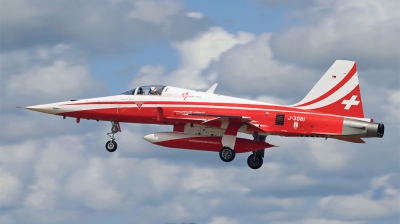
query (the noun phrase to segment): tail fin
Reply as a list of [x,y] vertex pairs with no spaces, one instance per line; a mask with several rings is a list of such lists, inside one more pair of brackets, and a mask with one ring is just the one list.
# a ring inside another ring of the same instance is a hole
[[364,118],[364,115],[362,101],[357,72],[356,64],[354,61],[336,60],[334,63],[306,96],[303,100],[293,106],[303,109],[313,110],[314,111],[345,116]]

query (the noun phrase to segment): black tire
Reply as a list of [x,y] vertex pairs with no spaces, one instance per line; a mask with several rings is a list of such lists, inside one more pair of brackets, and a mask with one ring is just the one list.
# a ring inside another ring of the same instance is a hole
[[108,152],[112,152],[116,151],[117,147],[117,143],[113,140],[111,140],[107,142],[105,146]]
[[263,159],[260,155],[256,155],[254,158],[254,154],[252,154],[248,157],[247,162],[248,166],[252,169],[259,169],[263,164]]
[[222,161],[227,162],[231,162],[235,157],[235,151],[228,147],[224,147],[220,150],[219,155]]

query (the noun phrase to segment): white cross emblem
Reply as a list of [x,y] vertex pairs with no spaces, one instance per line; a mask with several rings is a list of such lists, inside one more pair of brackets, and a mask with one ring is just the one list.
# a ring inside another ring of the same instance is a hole
[[349,110],[350,109],[352,105],[357,105],[361,102],[360,101],[356,101],[357,95],[353,95],[350,100],[343,100],[342,103],[343,104],[347,105],[343,108],[346,110]]

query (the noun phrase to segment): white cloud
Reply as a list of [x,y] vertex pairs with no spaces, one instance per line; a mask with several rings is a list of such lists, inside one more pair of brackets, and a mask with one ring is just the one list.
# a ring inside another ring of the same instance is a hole
[[389,66],[393,68],[398,67],[399,54],[398,50],[399,46],[399,22],[398,3],[390,0],[382,1],[366,0],[368,1],[351,0],[353,1],[334,1],[330,4],[326,5],[323,1],[315,1],[315,5],[311,6],[303,11],[299,20],[312,21],[305,25],[295,26],[277,33],[273,35],[272,44],[272,48],[275,54],[276,58],[285,61],[295,62],[302,66],[307,66],[318,67],[319,64],[326,64],[336,59],[344,59],[362,62],[371,67],[384,68]]
[[[144,84],[151,80],[157,80],[162,83],[174,86],[191,89],[205,89],[210,87],[214,82],[218,82],[220,91],[226,89],[236,94],[263,95],[265,100],[272,100],[272,103],[289,104],[301,99],[312,87],[322,75],[323,73],[315,75],[315,71],[300,68],[291,64],[281,62],[274,59],[274,54],[270,47],[270,40],[271,34],[262,34],[258,36],[248,33],[240,32],[235,36],[222,29],[221,27],[214,27],[194,38],[181,42],[174,42],[173,47],[177,49],[181,63],[176,69],[169,72],[161,65],[153,66],[149,65],[143,66],[131,83],[132,87],[140,83]],[[294,98],[294,100],[287,100],[288,96]],[[301,96],[293,92],[297,91]],[[278,98],[286,98],[282,101]]]
[[25,50],[21,50],[13,52],[8,52],[1,55],[2,60],[1,65],[4,72],[1,84],[2,89],[1,100],[3,109],[9,109],[16,106],[28,106],[34,104],[62,101],[89,95],[93,95],[94,92],[104,92],[104,86],[98,81],[91,76],[88,66],[75,50],[64,44],[58,44],[52,47],[43,47],[35,49]]
[[146,0],[139,0],[134,2],[135,9],[130,13],[129,17],[157,24],[167,23],[165,24],[171,23],[168,17],[177,13],[183,8],[180,2],[172,0],[166,0],[162,1],[158,0],[154,0],[150,1]]
[[228,190],[223,184],[222,186],[221,179],[224,182],[233,182],[235,177],[230,174],[225,175],[220,177],[221,172],[216,172],[211,169],[204,169],[192,168],[188,177],[184,178],[181,184],[182,189],[189,191],[192,190],[196,191],[201,194],[217,192],[225,192],[229,191],[243,193],[249,192],[251,190],[239,183],[232,183]]
[[150,77],[160,82],[183,88],[189,88],[200,89],[209,87],[215,80],[216,76],[211,74],[203,77],[202,72],[210,66],[211,62],[218,61],[223,53],[236,46],[245,44],[254,39],[254,35],[246,32],[239,32],[236,36],[229,33],[219,27],[214,27],[191,39],[180,42],[173,42],[173,47],[177,49],[181,62],[177,69],[174,70],[167,74],[162,66],[146,66],[142,67],[138,75],[138,78],[133,79],[132,83],[142,82],[143,79],[149,80]]
[[322,219],[306,219],[294,221],[287,222],[283,222],[277,221],[279,222],[273,222],[273,224],[362,224],[365,222],[363,221],[348,221],[334,220],[324,219],[320,218]]
[[[168,164],[165,164],[157,162],[150,167],[150,169],[149,173],[154,186],[155,190],[159,192],[170,190],[172,188],[180,181],[179,178],[181,171],[178,166],[172,166]],[[179,206],[178,205],[177,210],[179,210],[179,213],[186,214],[186,213],[183,207]]]
[[180,0],[116,0],[106,1],[101,4],[94,2],[81,2],[74,4],[67,0],[62,0],[55,3],[50,0],[43,0],[34,4],[27,0],[2,0],[1,15],[2,21],[0,27],[3,32],[1,40],[2,50],[12,50],[30,47],[56,44],[62,42],[75,44],[82,50],[89,54],[97,57],[102,54],[113,55],[123,52],[132,53],[132,50],[146,42],[154,40],[181,40],[209,27],[210,21],[202,18],[194,19],[187,17],[186,12]]
[[[340,197],[329,197],[321,199],[320,204],[323,207],[325,207],[333,213],[337,217],[348,219],[370,219],[375,218],[384,217],[389,215],[388,209],[372,200],[366,198],[361,195],[354,195],[356,196]],[[396,205],[396,203],[392,203],[392,205]]]
[[[14,1],[2,1],[2,7],[1,14],[2,21],[6,24],[14,25],[18,25],[20,23],[28,21],[31,22],[32,19],[43,13],[43,10],[33,4],[29,4],[31,3],[23,0],[16,0]],[[35,21],[38,22],[40,21]]]
[[223,29],[219,27],[213,27],[208,30],[197,37],[192,39],[181,42],[174,42],[173,47],[177,49],[182,63],[178,69],[179,70],[174,72],[174,73],[182,76],[186,71],[190,75],[198,72],[208,67],[212,61],[218,61],[221,55],[228,50],[232,48],[236,45],[245,44],[251,41],[255,38],[253,34],[248,33],[244,32],[239,32],[237,37],[227,32]]
[[110,177],[107,178],[104,174],[107,173],[104,169],[109,168],[110,164],[103,160],[99,158],[93,158],[88,162],[88,166],[82,170],[79,171],[70,177],[66,186],[66,191],[67,195],[79,201],[79,200],[83,201],[84,205],[90,208],[100,210],[114,208],[119,204],[123,198],[123,193],[119,192],[117,188],[113,186],[115,183],[110,181]]
[[208,193],[217,190],[218,186],[218,181],[212,170],[208,169],[204,170],[204,169],[201,170],[195,169],[190,176],[190,177],[183,181],[182,184],[183,189],[188,190],[195,190],[199,192],[200,193]]
[[[384,176],[372,179],[371,182],[371,188],[362,194],[358,194],[347,196],[331,196],[320,199],[319,204],[325,211],[336,217],[347,220],[363,219],[376,219],[386,217],[394,216],[399,213],[399,209],[400,193],[399,189],[395,189],[392,185],[388,184],[388,178],[392,175],[384,175]],[[379,190],[380,187],[385,187],[381,197],[374,200],[372,197],[374,191]]]
[[[62,186],[60,186],[60,181],[67,172],[68,174],[68,168],[76,166],[82,162],[80,154],[82,150],[82,146],[81,139],[70,136],[62,136],[64,137],[59,137],[54,140],[41,145],[40,143],[37,147],[41,147],[42,152],[38,161],[35,165],[35,171],[34,171],[36,179],[35,183],[29,187],[29,192],[24,201],[26,207],[36,210],[44,210],[49,209],[55,206],[57,202],[57,197],[59,196]],[[73,146],[74,151],[72,153],[70,145]]]
[[387,91],[388,99],[390,104],[386,105],[385,108],[388,113],[388,118],[387,116],[386,120],[391,121],[399,121],[400,119],[400,90],[395,90],[391,91]]
[[89,71],[86,67],[82,66],[69,65],[67,62],[61,60],[59,61],[55,61],[51,66],[43,67],[33,68],[31,73],[26,73],[19,76],[12,76],[9,83],[7,86],[6,94],[9,96],[21,96],[34,94],[47,95],[59,95],[56,97],[59,97],[67,92],[74,94],[75,89],[79,91],[79,84],[81,83],[76,81],[88,82]]
[[130,86],[131,88],[135,88],[142,85],[148,85],[149,80],[159,83],[161,83],[165,80],[164,76],[165,77],[168,75],[166,70],[165,67],[161,66],[162,65],[154,66],[147,65],[142,67],[141,67],[138,73],[135,77],[134,80],[131,81]]
[[[336,195],[340,200],[332,200],[322,206],[319,200],[307,203],[307,198],[302,191],[296,195],[289,192],[302,190],[311,191],[315,188],[319,188],[322,180],[313,178],[313,169],[303,164],[309,163],[307,154],[300,156],[299,151],[282,148],[267,152],[264,166],[256,172],[251,172],[245,164],[246,155],[238,155],[236,160],[231,164],[221,163],[216,153],[206,159],[215,158],[217,165],[204,165],[200,158],[185,158],[181,157],[169,162],[163,156],[146,158],[141,150],[146,151],[150,150],[142,139],[133,136],[139,135],[143,131],[140,125],[125,125],[118,138],[120,143],[117,151],[111,154],[105,151],[102,143],[99,147],[98,140],[106,130],[100,130],[87,135],[58,137],[26,141],[2,147],[0,157],[2,165],[9,174],[18,177],[19,186],[24,186],[12,196],[24,202],[18,210],[26,212],[24,217],[33,222],[43,222],[43,220],[61,221],[66,217],[76,220],[89,219],[89,213],[103,218],[118,211],[124,216],[124,211],[129,210],[129,217],[156,212],[167,220],[187,220],[199,222],[212,222],[216,223],[231,222],[241,223],[245,221],[260,222],[269,222],[290,220],[307,211],[298,208],[314,206],[315,219],[306,219],[302,216],[296,220],[316,221],[321,220],[333,223],[346,223],[346,221],[319,217],[328,209],[333,211],[343,205],[336,202],[342,200],[341,196]],[[371,180],[371,190],[361,195],[372,207],[376,206],[370,198],[371,192],[383,186],[387,189],[384,198],[377,205],[386,209],[394,204],[390,197],[398,197],[398,192],[388,181],[391,176],[384,176]],[[251,204],[246,211],[246,218],[239,214],[232,214],[226,211],[244,204]],[[297,154],[294,164],[283,160],[272,161],[278,157],[291,158]],[[139,220],[146,222],[156,222],[159,218],[146,216]],[[10,212],[15,223],[24,219],[14,212]],[[162,154],[164,150],[174,150],[157,147],[157,152]],[[127,151],[131,151],[129,157],[125,157]],[[351,220],[347,223],[357,223],[357,220]],[[32,174],[26,173],[27,169],[32,171]],[[28,191],[24,193],[23,188],[27,187]],[[352,217],[337,216],[345,219]],[[190,155],[197,152],[186,152]],[[135,138],[127,140],[131,135]],[[181,150],[177,156],[185,152]],[[394,214],[390,210],[387,215]],[[229,218],[224,214],[230,214]],[[337,215],[333,212],[328,214]]]
[[187,15],[187,17],[196,19],[200,19],[204,17],[204,15],[202,13],[198,12],[189,12],[185,15]]
[[328,171],[335,171],[344,169],[348,163],[348,154],[344,153],[344,150],[337,147],[340,143],[336,144],[332,143],[332,141],[328,142],[331,144],[327,144],[327,140],[318,139],[314,141],[309,141],[310,148],[309,153],[311,159],[316,165],[320,169]]
[[21,184],[19,180],[19,179],[9,172],[8,172],[4,170],[0,167],[0,208],[5,208],[14,206],[17,202],[19,195],[20,197],[21,191]]
[[[301,95],[305,96],[317,80],[312,82],[315,71],[303,69],[287,63],[283,63],[274,59],[274,54],[270,46],[270,40],[271,34],[264,33],[248,43],[234,48],[224,53],[218,62],[214,62],[206,72],[219,74],[217,80],[222,88],[224,88],[236,94],[266,95],[270,97],[288,98],[295,97],[301,100]],[[317,76],[322,76],[322,73]]]
[[235,224],[237,223],[236,220],[228,217],[214,217],[209,224]]

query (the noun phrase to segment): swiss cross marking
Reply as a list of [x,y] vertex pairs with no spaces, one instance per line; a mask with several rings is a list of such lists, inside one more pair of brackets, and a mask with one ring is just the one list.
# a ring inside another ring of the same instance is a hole
[[350,100],[344,100],[343,99],[342,104],[347,105],[343,108],[346,110],[348,110],[352,107],[350,106],[357,105],[361,102],[360,101],[356,101],[357,95],[353,95]]

